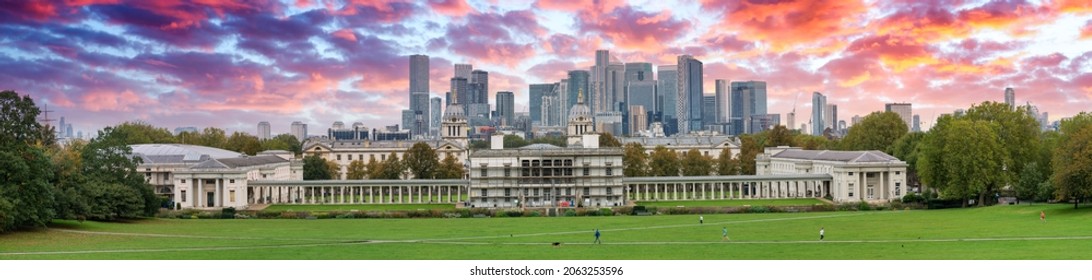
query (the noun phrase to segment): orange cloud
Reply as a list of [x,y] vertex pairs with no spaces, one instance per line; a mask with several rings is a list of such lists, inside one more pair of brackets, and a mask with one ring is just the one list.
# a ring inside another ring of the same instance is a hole
[[464,16],[474,11],[465,0],[430,0],[428,3],[431,8],[438,13],[454,17],[459,17]]
[[132,112],[135,108],[139,108],[157,103],[143,95],[138,95],[129,90],[125,90],[121,92],[99,91],[93,91],[85,92],[81,99],[82,107],[90,111],[96,112],[103,111],[111,111]]
[[1086,22],[1085,26],[1082,27],[1080,31],[1080,36],[1079,38],[1083,40],[1087,40],[1092,39],[1092,20],[1091,20],[1087,22]]
[[765,42],[777,52],[801,44],[811,43],[820,39],[857,33],[861,29],[855,26],[867,12],[867,7],[860,1],[770,1],[742,0],[744,1],[726,3],[722,1],[703,1],[703,7],[710,9],[722,9],[724,13],[720,26],[737,28],[740,38]]

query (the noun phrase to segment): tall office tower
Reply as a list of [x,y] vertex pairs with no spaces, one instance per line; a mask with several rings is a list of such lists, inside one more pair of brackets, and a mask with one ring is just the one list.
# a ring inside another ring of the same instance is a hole
[[472,65],[468,64],[454,64],[454,77],[464,78],[468,80],[468,82],[471,78],[471,72],[473,69]]
[[1009,105],[1011,110],[1015,110],[1015,93],[1013,88],[1010,87],[1005,89],[1004,94],[1005,103]]
[[790,130],[795,130],[795,112],[790,112],[786,114],[787,124],[786,128]]
[[824,129],[830,128],[832,132],[837,132],[837,120],[838,122],[837,113],[837,104],[827,104],[824,110]]
[[629,119],[629,135],[634,136],[639,134],[641,130],[646,130],[648,127],[648,117],[646,113],[648,109],[645,109],[643,105],[630,105],[628,110],[626,110],[630,112]]
[[554,93],[556,83],[552,83],[550,84],[530,84],[528,93],[529,97],[530,115],[532,123],[544,124],[542,117],[542,97],[550,95]]
[[481,70],[473,70],[471,73],[471,78],[469,82],[472,84],[476,84],[480,85],[480,91],[476,92],[477,96],[472,96],[468,99],[470,103],[489,103],[488,96],[489,89],[488,76],[488,72]]
[[[731,93],[730,102],[731,108],[729,118],[731,122],[732,129],[730,133],[734,135],[757,133],[759,131],[750,127],[752,123],[751,118],[754,116],[762,116],[767,114],[766,89],[766,82],[762,81],[741,81],[741,82],[730,82]],[[759,122],[764,124],[766,122]]]
[[895,112],[903,120],[906,125],[908,129],[912,127],[913,123],[912,122],[912,103],[886,103],[885,106],[885,112]]
[[678,69],[677,65],[660,65],[657,70],[657,92],[656,111],[661,113],[659,117],[652,122],[661,122],[666,136],[675,135],[678,131],[677,121],[678,115],[677,109],[678,97]]
[[568,120],[569,108],[563,107],[568,104],[569,96],[569,79],[563,79],[558,83],[558,85],[555,89],[555,94],[558,98],[558,106],[560,107],[559,118],[560,118],[558,124],[562,126],[567,126]]
[[411,135],[413,135],[413,128],[415,121],[415,114],[413,110],[406,109],[401,111],[402,120],[400,124],[401,125],[401,129],[406,130],[410,130]]
[[[565,99],[566,104],[561,104],[566,108],[572,108],[577,102],[578,96],[581,92],[584,93],[584,102],[591,111],[591,106],[587,104],[588,98],[589,97],[586,93],[590,91],[590,74],[588,71],[580,70],[573,70],[568,72],[568,83],[566,96]],[[570,116],[566,115],[566,121]]]
[[[642,130],[647,129],[647,123],[651,123],[659,113],[656,110],[657,105],[656,84],[653,80],[647,80],[643,81],[628,81],[626,101],[627,99],[628,109],[632,109],[639,105],[644,111],[642,115],[644,116],[654,118],[645,120],[646,125],[641,128]],[[635,131],[630,131],[630,135],[635,135]],[[638,126],[630,125],[630,127],[636,127]],[[633,112],[628,112],[632,114]]]
[[441,112],[443,104],[442,99],[438,97],[430,97],[429,131],[429,135],[434,138],[438,136],[440,124],[441,122],[442,112]]
[[851,119],[851,123],[850,127],[854,126],[860,122],[861,121],[861,117],[858,115],[854,115]]
[[780,125],[780,114],[764,114],[762,115],[752,115],[750,118],[750,124],[747,126],[752,129],[752,133],[759,133],[777,126]]
[[[469,80],[463,78],[457,77],[451,78],[451,89],[447,97],[448,99],[447,104],[450,105],[454,103],[452,99],[453,97],[458,104],[468,104]],[[460,106],[456,108],[464,110],[462,116],[466,116],[467,112],[467,108],[464,106]],[[462,94],[451,94],[451,92],[457,92]]]
[[552,95],[541,96],[541,106],[540,111],[541,119],[540,126],[559,126],[562,108],[559,96]]
[[[1042,131],[1046,131],[1049,129],[1050,125],[1048,112],[1044,112],[1041,114],[1041,118],[1039,118],[1040,125]],[[70,128],[71,124],[69,124]]]
[[589,76],[588,87],[591,91],[585,91],[585,103],[591,111],[590,113],[593,117],[597,113],[602,105],[601,101],[608,92],[612,92],[608,88],[607,75],[611,60],[610,55],[608,50],[597,50],[595,54],[595,63],[592,67]]
[[55,133],[56,138],[65,138],[64,134],[66,127],[65,117],[61,116],[60,119],[59,125],[56,130]]
[[625,68],[624,64],[612,57],[607,70],[608,95],[604,99],[604,103],[601,107],[606,111],[617,111],[621,112],[627,110],[624,106],[625,88]]
[[65,128],[65,137],[68,138],[72,138],[73,136],[73,127],[72,123],[68,123]]
[[844,135],[847,129],[846,122],[845,120],[839,120],[837,125],[838,129],[837,130],[839,133],[840,134]]
[[409,108],[414,112],[412,126],[406,128],[411,129],[412,135],[417,136],[424,136],[429,133],[430,125],[431,124],[430,115],[431,111],[429,101],[429,93],[425,92],[416,92],[411,95],[411,105],[415,105],[418,106]]
[[259,140],[266,140],[271,138],[271,127],[269,122],[265,121],[262,121],[258,123],[257,128],[257,136]]
[[809,132],[807,124],[801,122],[799,130],[801,134],[808,135],[809,135]]
[[811,122],[812,124],[811,135],[823,135],[824,125],[823,112],[826,107],[826,97],[822,94],[818,92],[813,92],[812,103],[812,111]]
[[[430,92],[429,87],[429,57],[426,55],[418,55],[410,55],[409,75],[410,81],[410,88],[407,94],[411,94],[417,92],[422,92],[426,93]],[[412,103],[409,107],[414,107]],[[412,98],[412,96],[407,96],[408,98]]]
[[307,138],[307,124],[297,121],[291,124],[290,129],[290,133],[302,144]]
[[913,124],[911,128],[911,132],[921,132],[920,121],[920,117],[918,114],[914,114],[916,115],[913,115]]
[[682,55],[677,57],[678,68],[677,103],[676,110],[678,114],[678,129],[680,134],[687,134],[693,131],[701,130],[703,126],[702,121],[702,97],[704,93],[703,88],[703,63],[689,55]]
[[502,126],[510,126],[514,125],[514,119],[515,115],[514,108],[514,93],[507,91],[499,91],[496,96],[496,110]]
[[707,127],[712,124],[716,123],[717,111],[717,100],[715,94],[711,94],[702,96],[702,123]]
[[715,123],[727,123],[730,115],[730,108],[727,106],[730,102],[730,89],[727,80],[717,79],[715,82],[715,96],[716,102],[715,111]]
[[[643,81],[654,81],[653,73],[652,68],[652,64],[645,62],[636,62],[634,63],[625,63],[625,79],[626,83],[636,82]],[[645,108],[646,111],[649,111],[649,108]]]

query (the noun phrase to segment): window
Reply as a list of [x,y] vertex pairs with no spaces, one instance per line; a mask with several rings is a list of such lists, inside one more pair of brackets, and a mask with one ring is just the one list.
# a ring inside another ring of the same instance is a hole
[[590,168],[586,167],[584,168],[583,169],[583,176],[590,176]]
[[538,196],[539,194],[539,188],[534,188],[533,191],[533,196]]
[[185,179],[181,179],[181,183],[186,183],[186,180]]
[[263,179],[267,177],[267,174],[262,174],[262,177]]
[[895,196],[899,196],[900,194],[900,187],[896,187],[895,190],[894,196],[895,194]]
[[504,193],[505,196],[511,196],[511,189],[509,188],[505,188]]
[[848,197],[853,197],[854,195],[853,190],[854,192],[854,184],[850,183],[849,185],[848,183]]
[[487,197],[488,195],[487,189],[481,189],[481,196],[483,197]]
[[188,192],[185,190],[181,190],[180,193],[181,198],[181,202],[186,202],[187,197],[186,193]]
[[606,188],[606,194],[608,195],[612,195],[613,193],[613,188],[608,188],[610,187]]
[[565,195],[570,196],[572,195],[572,188],[566,188],[566,190]]
[[341,155],[336,155],[336,159],[339,161],[341,161]]
[[510,172],[511,174],[510,168],[504,168],[504,177],[510,177]]
[[589,187],[585,187],[583,190],[583,195],[588,196],[586,195],[590,195],[590,189]]
[[852,176],[855,174],[853,172],[849,172],[848,175]]
[[386,160],[385,154],[382,154],[381,156],[381,160]]
[[487,169],[483,168],[480,171],[480,177],[487,177]]
[[230,190],[229,193],[229,202],[235,202],[235,190]]
[[613,172],[613,168],[607,168],[605,171],[607,176],[611,176]]
[[896,171],[895,173],[896,175],[900,175],[901,172],[900,171]]

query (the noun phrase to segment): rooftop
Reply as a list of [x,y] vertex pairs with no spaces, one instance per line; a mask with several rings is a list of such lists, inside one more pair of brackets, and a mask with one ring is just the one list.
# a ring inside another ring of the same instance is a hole
[[826,161],[833,161],[853,163],[876,162],[896,162],[900,161],[899,159],[880,151],[873,150],[869,151],[841,151],[819,150],[786,149],[771,156],[771,158],[798,159]]
[[194,163],[210,159],[233,158],[243,157],[243,155],[235,152],[211,147],[181,144],[139,144],[135,145],[130,145],[133,157],[139,157],[143,159],[144,163]]

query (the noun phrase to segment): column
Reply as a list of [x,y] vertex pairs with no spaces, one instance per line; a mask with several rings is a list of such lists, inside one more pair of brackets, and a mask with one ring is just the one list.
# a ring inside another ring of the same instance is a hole
[[223,207],[222,201],[222,197],[220,191],[221,186],[222,188],[222,179],[214,179],[214,183],[215,183],[213,192],[214,194],[214,198],[212,206],[215,207]]

